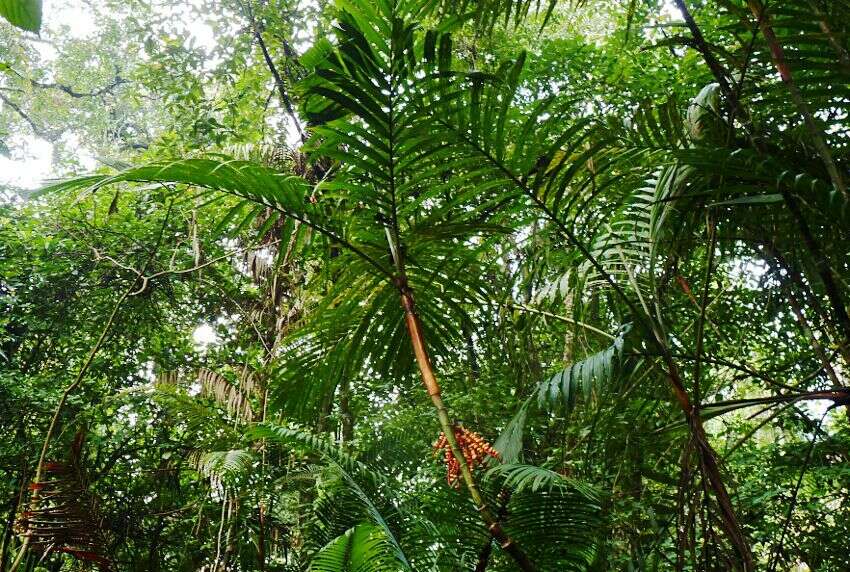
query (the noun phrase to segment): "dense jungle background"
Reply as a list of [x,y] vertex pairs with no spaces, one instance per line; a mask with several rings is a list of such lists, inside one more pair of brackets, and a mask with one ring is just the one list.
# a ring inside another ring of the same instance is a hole
[[95,569],[118,571],[850,571],[850,315],[850,4],[843,0],[47,0],[0,0],[0,570],[12,572]]

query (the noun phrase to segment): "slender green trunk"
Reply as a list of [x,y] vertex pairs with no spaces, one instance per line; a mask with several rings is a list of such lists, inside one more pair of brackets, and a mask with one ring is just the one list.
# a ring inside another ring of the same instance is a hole
[[482,497],[470,468],[467,464],[461,449],[455,437],[454,426],[449,417],[448,412],[441,395],[441,390],[430,361],[420,321],[415,311],[413,293],[403,282],[400,287],[406,322],[417,364],[425,386],[436,410],[441,427],[451,451],[458,462],[464,483],[482,519],[486,523],[491,534],[501,547],[510,555],[521,570],[528,572],[535,570],[535,567],[524,552],[503,529],[498,519],[491,511]]

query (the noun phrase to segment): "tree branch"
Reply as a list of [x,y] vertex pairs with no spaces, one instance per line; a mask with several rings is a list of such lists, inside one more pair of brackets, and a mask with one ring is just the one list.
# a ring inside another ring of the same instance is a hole
[[273,77],[282,103],[287,113],[292,120],[299,134],[301,141],[305,142],[307,138],[298,118],[294,111],[293,105],[285,84],[273,61],[262,35],[262,29],[255,19],[253,11],[249,4],[247,10],[254,36],[260,47],[266,64]]
[[28,123],[36,136],[51,142],[55,141],[62,132],[39,127],[37,123],[17,104],[8,98],[0,90],[0,101],[2,101],[18,115]]

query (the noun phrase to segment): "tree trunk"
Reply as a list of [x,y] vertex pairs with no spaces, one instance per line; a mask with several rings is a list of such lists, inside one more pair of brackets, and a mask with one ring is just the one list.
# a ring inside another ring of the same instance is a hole
[[404,308],[406,324],[421,377],[436,410],[440,424],[450,449],[459,464],[461,475],[468,491],[478,511],[493,537],[499,544],[513,559],[520,569],[526,572],[534,571],[535,567],[521,548],[505,533],[496,517],[484,502],[471,471],[455,437],[454,426],[449,417],[447,409],[441,397],[441,390],[432,367],[420,321],[415,311],[413,293],[402,278],[399,285],[402,304]]
[[340,383],[340,393],[339,406],[341,430],[341,440],[343,444],[348,444],[353,440],[354,430],[354,421],[350,406],[351,383],[349,378],[346,375]]

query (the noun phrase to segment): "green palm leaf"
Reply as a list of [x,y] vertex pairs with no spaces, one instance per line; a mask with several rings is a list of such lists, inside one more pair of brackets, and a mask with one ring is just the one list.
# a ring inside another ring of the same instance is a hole
[[320,550],[311,561],[309,570],[315,572],[395,572],[403,569],[393,555],[389,544],[384,537],[380,528],[367,524],[359,524],[333,540]]
[[551,408],[562,406],[572,409],[580,398],[589,398],[599,392],[610,388],[611,383],[618,380],[623,375],[627,360],[625,354],[627,350],[627,340],[632,328],[627,325],[618,335],[610,346],[570,365],[541,383],[537,391],[538,404],[542,407]]

